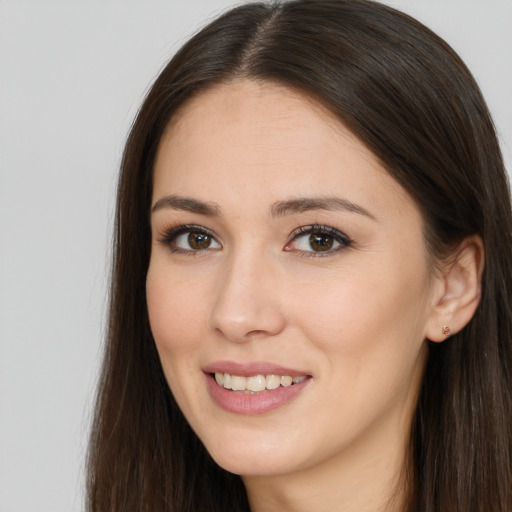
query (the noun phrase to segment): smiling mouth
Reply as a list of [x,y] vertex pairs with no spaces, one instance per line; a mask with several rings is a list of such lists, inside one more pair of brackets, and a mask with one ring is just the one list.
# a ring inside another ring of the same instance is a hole
[[305,375],[301,376],[276,375],[274,374],[264,375],[260,374],[248,377],[224,373],[217,372],[212,375],[219,386],[232,391],[247,394],[254,394],[274,390],[283,387],[288,387],[302,382],[309,377]]

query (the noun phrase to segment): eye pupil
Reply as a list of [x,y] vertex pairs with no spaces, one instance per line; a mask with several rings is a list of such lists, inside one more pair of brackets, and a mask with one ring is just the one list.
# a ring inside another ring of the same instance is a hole
[[331,235],[323,234],[315,233],[317,234],[311,234],[309,238],[309,242],[313,250],[318,251],[324,251],[328,250],[332,248],[334,243],[333,237]]
[[188,236],[188,242],[191,248],[195,250],[207,249],[211,243],[211,238],[208,234],[197,232],[191,232]]

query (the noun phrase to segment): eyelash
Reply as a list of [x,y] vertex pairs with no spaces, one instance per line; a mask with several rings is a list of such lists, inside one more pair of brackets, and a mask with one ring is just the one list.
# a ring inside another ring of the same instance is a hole
[[285,251],[290,244],[304,236],[321,235],[331,237],[339,246],[333,249],[329,249],[324,251],[314,251],[300,250],[298,251],[301,256],[308,257],[328,257],[351,246],[352,242],[350,238],[340,231],[333,227],[319,224],[313,224],[315,225],[302,226],[296,229],[290,236],[290,240],[285,247]]
[[[299,250],[295,251],[305,257],[326,257],[338,252],[352,245],[352,241],[342,232],[332,227],[318,224],[302,226],[292,232],[284,249],[287,253],[293,251],[288,247],[294,242],[307,235],[311,236],[318,235],[330,237],[333,241],[339,244],[337,248],[317,251]],[[193,256],[198,255],[211,250],[218,250],[218,248],[207,247],[203,249],[183,249],[174,245],[179,236],[189,233],[194,233],[207,236],[217,244],[220,245],[212,231],[200,225],[180,225],[166,229],[162,237],[158,239],[159,243],[168,248],[171,252]]]
[[189,233],[195,233],[205,235],[216,241],[215,235],[211,231],[200,225],[180,225],[168,228],[163,235],[158,241],[161,244],[169,248],[171,252],[176,253],[194,256],[212,249],[209,248],[193,250],[195,249],[183,249],[175,246],[174,244],[179,236]]

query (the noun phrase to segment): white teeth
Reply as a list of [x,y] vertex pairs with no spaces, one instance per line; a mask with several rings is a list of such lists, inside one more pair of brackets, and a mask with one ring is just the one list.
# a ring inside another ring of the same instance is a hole
[[263,375],[259,374],[254,376],[247,377],[234,375],[226,373],[215,373],[215,379],[217,383],[227,389],[230,389],[236,391],[242,391],[246,393],[255,393],[267,390],[271,390],[279,388],[280,386],[285,387],[302,382],[306,379],[306,376],[291,377],[285,375],[281,376],[273,374],[267,375]]
[[281,384],[281,376],[275,375],[267,375],[266,378],[266,389],[272,390],[273,389],[277,389]]
[[291,376],[282,376],[281,379],[281,384],[283,387],[287,387],[291,385],[293,380]]
[[247,389],[247,378],[242,376],[231,375],[231,389],[235,391],[242,391],[246,389]]
[[263,391],[266,387],[266,380],[265,376],[261,375],[255,375],[257,376],[252,376],[248,378],[247,379],[247,389],[250,391],[256,392]]
[[223,387],[227,389],[231,389],[231,375],[226,373],[225,373],[223,377]]

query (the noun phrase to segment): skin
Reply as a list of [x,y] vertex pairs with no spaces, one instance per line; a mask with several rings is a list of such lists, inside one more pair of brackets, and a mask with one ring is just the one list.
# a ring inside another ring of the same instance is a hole
[[[175,115],[161,141],[154,170],[154,190],[151,223],[153,237],[151,258],[147,278],[147,296],[151,327],[169,386],[183,413],[216,462],[229,471],[242,475],[253,511],[364,511],[395,510],[402,500],[404,463],[409,430],[427,354],[426,338],[442,341],[441,326],[454,318],[456,303],[468,275],[478,275],[476,244],[471,245],[466,267],[458,267],[453,287],[445,273],[432,273],[422,234],[422,219],[416,204],[359,140],[317,103],[294,91],[274,84],[241,80],[220,85],[193,98]],[[220,360],[240,362],[268,361],[312,376],[302,392],[290,402],[267,414],[245,415],[225,411],[212,400],[205,385],[204,366]],[[313,251],[308,235],[296,235],[297,227],[319,225],[335,228],[351,240],[326,251]],[[356,208],[288,210],[276,216],[271,213],[277,202],[309,197],[342,199]],[[204,227],[211,232],[207,248],[193,251],[185,235],[165,240],[169,227],[191,224]],[[187,211],[162,199],[171,196],[197,200],[215,207],[215,212]]]

